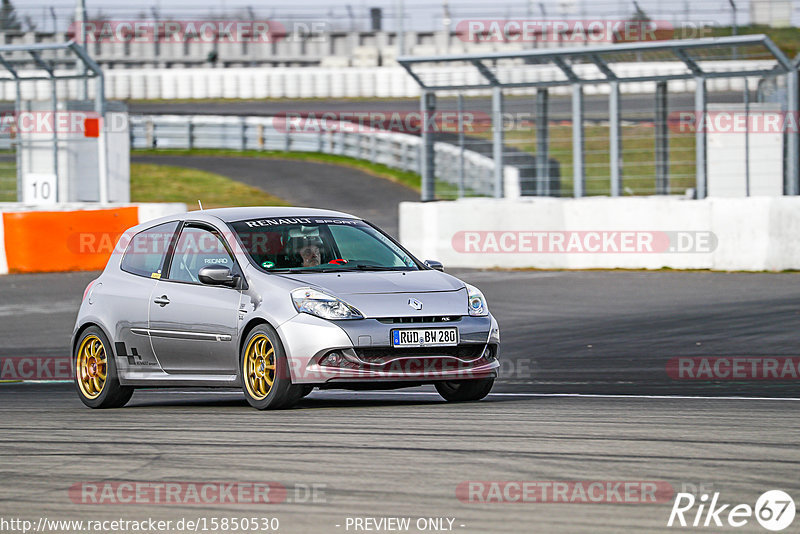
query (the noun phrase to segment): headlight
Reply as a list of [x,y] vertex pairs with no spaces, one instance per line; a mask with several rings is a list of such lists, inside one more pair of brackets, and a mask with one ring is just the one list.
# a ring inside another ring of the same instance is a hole
[[300,288],[293,291],[291,294],[294,305],[298,312],[303,313],[307,313],[325,319],[333,320],[352,319],[360,319],[364,317],[357,309],[337,298],[321,291],[308,288]]
[[489,312],[485,297],[479,289],[466,283],[466,287],[468,292],[468,307],[469,315],[474,316],[487,316]]

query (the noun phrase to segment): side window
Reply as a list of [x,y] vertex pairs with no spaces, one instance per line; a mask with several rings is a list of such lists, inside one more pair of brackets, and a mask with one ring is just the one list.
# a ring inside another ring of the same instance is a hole
[[126,250],[121,263],[121,269],[129,273],[150,278],[160,278],[165,255],[171,241],[178,226],[178,222],[171,222],[159,225],[136,234],[132,239]]
[[177,281],[199,283],[198,273],[204,267],[212,265],[222,265],[234,270],[235,262],[227,250],[221,237],[216,233],[204,228],[187,226],[183,229],[178,240],[170,268],[169,279]]

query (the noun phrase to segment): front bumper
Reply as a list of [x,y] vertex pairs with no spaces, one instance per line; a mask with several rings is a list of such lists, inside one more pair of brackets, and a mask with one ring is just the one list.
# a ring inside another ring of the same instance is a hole
[[[485,378],[496,376],[499,365],[499,329],[493,317],[454,316],[449,322],[395,322],[403,319],[365,319],[349,321],[329,321],[301,313],[280,326],[278,331],[285,346],[293,384],[324,384],[330,382],[390,381],[428,382]],[[459,345],[455,347],[434,347],[415,349],[408,348],[396,349],[391,345],[391,330],[406,328],[432,328],[445,326],[459,328]],[[321,365],[320,361],[333,351],[337,351],[343,361],[340,366]]]

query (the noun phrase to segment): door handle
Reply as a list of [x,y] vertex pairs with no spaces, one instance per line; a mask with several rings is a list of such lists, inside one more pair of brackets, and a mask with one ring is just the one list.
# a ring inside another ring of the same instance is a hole
[[155,299],[154,298],[154,303],[158,304],[162,307],[163,307],[170,303],[170,301],[166,295],[162,295],[162,296]]

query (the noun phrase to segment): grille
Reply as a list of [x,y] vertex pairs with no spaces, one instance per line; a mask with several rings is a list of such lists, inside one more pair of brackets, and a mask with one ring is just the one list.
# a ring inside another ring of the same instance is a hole
[[411,358],[427,356],[456,357],[465,360],[477,359],[481,354],[484,348],[484,344],[473,344],[471,345],[463,345],[452,347],[398,348],[396,349],[388,347],[376,348],[356,348],[355,351],[357,356],[363,361],[373,363],[380,363],[384,361],[398,358]]
[[400,324],[423,323],[449,323],[461,321],[461,316],[420,316],[418,317],[402,317],[380,318],[376,319],[380,322],[386,324]]

